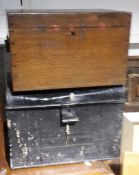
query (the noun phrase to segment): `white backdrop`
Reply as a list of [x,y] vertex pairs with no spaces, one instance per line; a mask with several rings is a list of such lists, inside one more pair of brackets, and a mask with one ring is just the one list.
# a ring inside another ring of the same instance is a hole
[[130,36],[130,42],[133,43],[139,43],[139,0],[22,0],[23,2],[23,7],[21,7],[20,2],[20,0],[0,0],[0,42],[1,44],[4,40],[7,34],[7,28],[5,10],[8,9],[22,9],[20,8],[27,9],[108,9],[117,10],[128,11],[132,12],[132,20]]

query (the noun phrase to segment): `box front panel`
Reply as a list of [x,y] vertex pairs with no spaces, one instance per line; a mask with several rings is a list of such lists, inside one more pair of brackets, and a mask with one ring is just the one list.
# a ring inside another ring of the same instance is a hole
[[122,104],[95,104],[88,106],[79,106],[73,107],[79,119],[75,124],[70,125],[70,134],[67,141],[66,132],[66,126],[61,125],[61,116],[59,108],[53,109],[31,110],[7,111],[7,120],[9,137],[10,159],[10,164],[12,168],[26,167],[30,167],[49,164],[78,162],[88,160],[105,159],[114,158],[119,156],[120,137],[121,129],[121,123],[122,117],[121,112]]
[[11,45],[11,55],[12,75],[13,87],[14,91],[34,90],[67,88],[84,87],[125,84],[125,78],[128,41],[128,30],[125,28],[120,28],[96,29],[87,28],[83,29],[75,29],[74,31],[70,31],[67,29],[62,29],[59,31],[54,31],[50,29],[48,31],[26,30],[22,30],[11,31],[11,35],[10,39]]

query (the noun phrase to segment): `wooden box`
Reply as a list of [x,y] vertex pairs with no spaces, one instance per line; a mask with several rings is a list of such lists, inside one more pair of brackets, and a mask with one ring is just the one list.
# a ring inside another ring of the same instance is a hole
[[127,95],[128,99],[127,100],[129,104],[134,103],[135,104],[139,104],[139,74],[129,74],[128,77],[128,97]]
[[8,12],[9,38],[10,44],[11,66],[11,72],[13,91],[24,91],[37,90],[66,88],[89,87],[98,86],[117,85],[121,85],[125,84],[126,80],[127,55],[130,23],[130,13],[126,12],[122,12],[99,10],[94,11],[92,10],[60,10],[44,11],[39,12],[27,11],[18,11]]

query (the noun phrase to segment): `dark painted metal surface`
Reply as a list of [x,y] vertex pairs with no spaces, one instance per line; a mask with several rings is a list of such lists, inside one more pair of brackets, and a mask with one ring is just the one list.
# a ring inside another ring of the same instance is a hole
[[[20,94],[12,95],[8,88],[7,93],[7,109],[6,113],[9,139],[10,163],[11,168],[32,167],[37,166],[41,166],[49,164],[54,164],[78,162],[89,160],[108,159],[119,157],[121,129],[122,112],[125,90],[121,87],[107,87],[105,88],[98,88],[81,90],[53,91],[37,94],[26,94],[22,95]],[[73,110],[69,110],[70,107]]]
[[57,164],[64,163],[79,162],[89,160],[104,159],[108,159],[115,158],[119,156],[121,127],[122,116],[121,112],[122,108],[121,104],[95,104],[93,105],[81,106],[75,107],[76,113],[79,118],[79,122],[75,123],[75,125],[70,125],[70,133],[67,144],[66,130],[66,126],[61,125],[60,120],[60,109],[56,108],[36,110],[7,111],[7,120],[9,133],[9,137],[10,145],[9,143],[10,153],[10,164],[11,168],[29,167],[46,165],[49,164]]
[[106,87],[92,88],[74,89],[64,90],[60,90],[54,91],[56,90],[41,92],[36,92],[32,94],[27,93],[21,94],[12,94],[9,88],[7,88],[6,97],[6,109],[18,109],[37,108],[43,108],[60,106],[67,105],[87,104],[104,103],[122,103],[124,102],[125,94],[125,88],[120,86],[117,86],[113,87]]

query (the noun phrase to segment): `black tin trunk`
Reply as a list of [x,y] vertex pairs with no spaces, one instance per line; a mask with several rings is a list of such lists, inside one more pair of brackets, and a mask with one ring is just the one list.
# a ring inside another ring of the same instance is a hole
[[30,94],[24,93],[12,94],[8,88],[7,91],[7,101],[6,110],[8,129],[10,157],[10,164],[11,168],[29,167],[40,166],[50,164],[54,164],[78,162],[92,160],[99,160],[115,158],[119,156],[122,115],[122,111],[124,99],[125,89],[120,86],[115,86],[111,87],[89,88],[52,91],[47,91],[39,93]]

